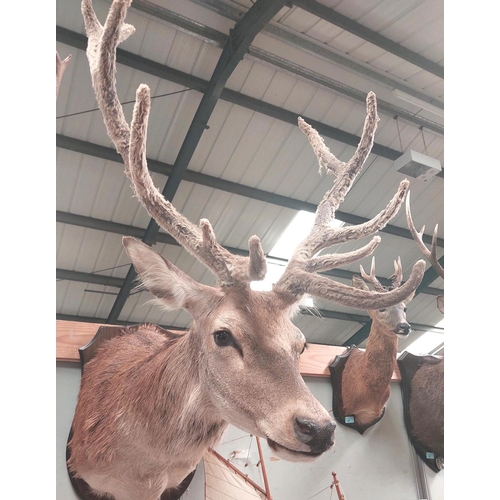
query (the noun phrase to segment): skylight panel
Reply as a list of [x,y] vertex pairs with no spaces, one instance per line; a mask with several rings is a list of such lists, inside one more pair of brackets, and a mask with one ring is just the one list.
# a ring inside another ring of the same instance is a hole
[[[315,213],[300,210],[282,234],[278,241],[268,255],[267,262],[267,272],[265,280],[250,282],[251,289],[258,291],[268,291],[272,289],[272,284],[277,282],[284,272],[288,261],[296,248],[303,239],[310,233],[314,223]],[[335,219],[331,223],[333,227],[340,227],[345,223]],[[312,306],[312,298],[306,298],[302,305]],[[273,257],[277,258],[274,261]]]
[[[443,333],[429,331],[425,333],[406,348],[405,350],[415,355],[426,355],[431,354],[439,347],[444,343],[444,337]],[[438,323],[436,327],[444,328],[444,319]]]

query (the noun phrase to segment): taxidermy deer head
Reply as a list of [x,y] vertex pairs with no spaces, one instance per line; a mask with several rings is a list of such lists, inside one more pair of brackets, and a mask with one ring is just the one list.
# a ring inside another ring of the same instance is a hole
[[[424,365],[419,368],[411,379],[410,392],[409,412],[411,427],[411,435],[422,445],[429,450],[433,451],[436,457],[439,469],[444,467],[444,359],[429,359],[429,363],[424,363],[426,357],[424,356],[422,361]],[[439,276],[444,279],[444,269],[439,262],[436,255],[438,225],[435,226],[430,251],[423,241],[425,226],[418,233],[413,222],[410,207],[410,193],[408,192],[406,207],[407,222],[414,239]],[[444,296],[437,296],[437,307],[444,316]]]
[[360,143],[352,159],[346,163],[337,160],[329,151],[315,130],[299,118],[299,126],[307,136],[322,165],[336,176],[333,186],[318,206],[314,228],[296,250],[283,275],[270,292],[257,292],[250,289],[249,282],[265,278],[266,261],[258,236],[249,238],[249,257],[233,255],[218,243],[210,222],[203,219],[198,227],[181,215],[153,184],[146,163],[146,131],[150,105],[150,90],[145,84],[138,87],[131,126],[126,122],[115,88],[116,46],[134,31],[124,20],[130,0],[114,1],[104,27],[99,23],[89,0],[83,0],[82,9],[89,41],[87,51],[93,84],[108,133],[122,157],[135,194],[152,217],[188,251],[211,270],[219,281],[215,287],[198,283],[138,239],[125,237],[123,243],[143,285],[168,309],[183,308],[193,317],[192,328],[178,340],[168,340],[157,327],[146,325],[106,343],[84,370],[73,426],[69,467],[97,492],[113,494],[116,499],[156,500],[165,489],[174,487],[196,467],[206,449],[219,441],[228,423],[267,440],[274,453],[288,460],[303,461],[316,459],[333,445],[335,424],[329,414],[311,394],[300,374],[298,364],[300,355],[307,346],[304,336],[291,319],[305,293],[357,307],[382,308],[400,302],[417,287],[423,277],[424,261],[417,262],[409,279],[401,288],[385,293],[361,290],[336,282],[316,273],[355,261],[373,252],[381,239],[377,236],[359,250],[343,254],[316,255],[324,248],[372,234],[384,227],[399,209],[408,188],[408,181],[403,181],[393,199],[375,218],[358,226],[334,229],[329,224],[370,152],[377,121],[375,94],[370,93],[367,98],[368,114]]
[[[407,305],[413,297],[413,291],[404,301],[391,306],[377,309],[368,309],[372,322],[365,350],[355,347],[351,348],[342,373],[341,384],[342,404],[344,415],[354,417],[357,427],[361,433],[382,418],[385,410],[385,405],[390,395],[390,382],[396,364],[398,337],[407,337],[412,329],[406,319]],[[373,258],[370,274],[365,273],[364,268],[360,266],[361,276],[353,275],[353,285],[360,289],[369,290],[369,282],[377,292],[383,293],[388,292],[376,277],[375,272],[375,259]],[[392,277],[392,289],[396,289],[401,286],[403,274],[401,260],[394,262],[395,273]]]

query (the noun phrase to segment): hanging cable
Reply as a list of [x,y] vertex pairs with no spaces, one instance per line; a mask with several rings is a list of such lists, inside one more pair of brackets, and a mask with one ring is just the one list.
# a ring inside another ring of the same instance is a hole
[[425,154],[427,155],[427,149],[424,135],[423,130],[423,126],[420,126],[419,128],[421,132],[422,136],[422,139],[423,141]]
[[399,141],[400,143],[401,152],[404,152],[403,146],[402,142],[401,137],[399,126],[398,116],[396,115],[395,114],[394,118],[396,121],[397,128]]
[[[75,116],[92,112],[97,111],[99,111],[99,108],[95,108],[89,110],[72,113],[69,114],[56,117],[56,119],[66,118]],[[158,98],[171,96],[177,94],[193,90],[192,88],[188,88],[182,90],[151,97],[151,100]],[[133,101],[129,101],[121,103],[122,105],[133,104],[137,101],[134,100]]]

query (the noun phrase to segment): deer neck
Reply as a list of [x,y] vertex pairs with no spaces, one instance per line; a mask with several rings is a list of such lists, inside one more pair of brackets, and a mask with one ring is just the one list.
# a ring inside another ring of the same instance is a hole
[[173,447],[195,454],[202,454],[207,448],[216,444],[220,439],[227,425],[217,408],[212,403],[206,392],[200,373],[197,356],[193,354],[200,348],[196,346],[193,337],[188,333],[159,353],[153,361],[151,375],[158,379],[153,386],[157,388],[156,398],[147,395],[148,400],[156,399],[161,417],[161,426],[171,428],[173,432],[164,434],[175,435],[176,442]]
[[385,331],[376,321],[373,321],[363,358],[365,366],[370,372],[378,374],[377,380],[385,382],[391,378],[396,363],[398,338],[394,333]]

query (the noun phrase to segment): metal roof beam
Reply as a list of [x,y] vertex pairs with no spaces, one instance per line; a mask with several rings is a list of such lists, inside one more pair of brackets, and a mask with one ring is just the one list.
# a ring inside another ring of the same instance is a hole
[[[227,35],[214,29],[194,21],[179,14],[144,0],[134,0],[131,8],[147,16],[156,21],[162,21],[177,30],[202,40],[217,47],[223,47],[227,39]],[[365,104],[366,94],[325,76],[261,49],[251,46],[248,51],[247,57],[261,63],[267,64],[307,81],[320,85],[339,94],[343,95]],[[422,118],[399,107],[378,99],[377,105],[379,112],[392,117],[396,116],[417,126],[444,135],[444,127],[430,120]]]
[[[100,275],[93,273],[85,273],[62,269],[56,269],[56,279],[61,280],[66,280],[113,287],[120,288],[123,284],[125,280],[121,278]],[[324,309],[315,309],[314,312],[307,308],[300,308],[300,314],[312,316],[319,316],[323,318],[340,320],[360,323],[365,324],[370,321],[370,317],[362,315],[347,313]],[[436,328],[430,325],[422,325],[412,323],[412,327],[417,330],[427,330]],[[170,329],[177,329],[173,327],[167,327]]]
[[[117,62],[137,70],[200,92],[205,92],[209,85],[207,81],[123,50],[117,49]],[[220,99],[230,102],[296,126],[298,114],[232,90],[225,88],[220,95]],[[360,137],[322,123],[304,116],[301,116],[322,135],[354,147],[359,144]],[[56,33],[57,41],[84,50],[86,46],[86,37],[61,27],[56,27]],[[394,161],[404,153],[374,142],[372,153]],[[436,176],[444,177],[444,169]],[[421,124],[425,128],[431,130],[427,125]]]
[[[261,32],[275,37],[287,43],[311,54],[342,66],[363,76],[379,83],[391,89],[398,89],[405,93],[439,108],[444,110],[444,103],[402,83],[401,81],[393,79],[366,66],[354,62],[317,43],[312,42],[305,38],[297,35],[280,27],[275,24],[268,24]],[[243,11],[231,5],[225,3],[220,0],[191,0],[191,1],[216,12],[222,16],[234,20],[238,19],[242,14]]]
[[[295,210],[302,210],[314,213],[317,209],[317,205],[240,184],[198,172],[186,169],[183,176],[183,180],[257,200]],[[56,146],[61,148],[112,161],[123,163],[121,156],[113,149],[56,133]],[[148,167],[150,171],[167,176],[171,175],[173,166],[153,159],[147,159]],[[409,239],[414,239],[408,229],[388,224],[380,231],[385,233]],[[336,211],[336,218],[349,224],[357,225],[368,221],[368,219],[341,211]],[[432,235],[424,234],[422,239],[427,243],[432,243]],[[443,238],[437,238],[437,246],[444,248],[444,242]]]
[[[304,67],[295,64],[285,59],[258,48],[251,47],[248,54],[248,58],[284,71],[307,82],[319,85],[338,94],[361,103],[365,107],[366,97],[366,93],[344,84]],[[397,117],[409,123],[418,127],[423,127],[425,130],[432,131],[444,137],[444,127],[432,121],[409,112],[402,108],[382,100],[377,97],[377,109],[379,114],[383,114],[392,118]]]
[[302,9],[361,38],[366,41],[387,51],[406,61],[411,63],[443,79],[444,79],[444,67],[410,50],[351,19],[320,3],[315,0],[293,0],[293,4]]
[[[60,211],[56,211],[56,222],[63,223],[125,236],[132,236],[138,238],[143,238],[146,229],[114,222]],[[341,269],[334,269],[320,274],[350,280],[355,273]],[[436,296],[444,293],[443,289],[433,288],[428,285],[433,281],[420,285],[418,289],[420,293],[424,293]],[[180,244],[167,233],[159,232],[156,237],[156,242],[177,246]],[[228,251],[232,253],[244,256],[248,256],[248,250],[225,246]],[[385,286],[391,285],[392,281],[387,278],[381,277],[376,278]],[[286,260],[278,257],[268,256],[275,261],[286,263]],[[77,279],[76,281],[82,281]]]
[[162,21],[175,29],[179,30],[191,36],[195,36],[207,43],[223,48],[227,40],[227,35],[223,33],[163,7],[146,0],[134,0],[129,9],[145,14],[150,18],[157,22]]
[[[172,201],[178,188],[189,163],[227,81],[243,57],[255,37],[259,32],[285,4],[287,0],[257,0],[252,6],[230,31],[230,35],[227,41],[187,133],[162,193],[166,200]],[[107,321],[111,323],[117,320],[134,285],[136,273],[132,265],[124,283],[112,308]],[[158,224],[152,218],[142,241],[152,245],[159,230]]]

